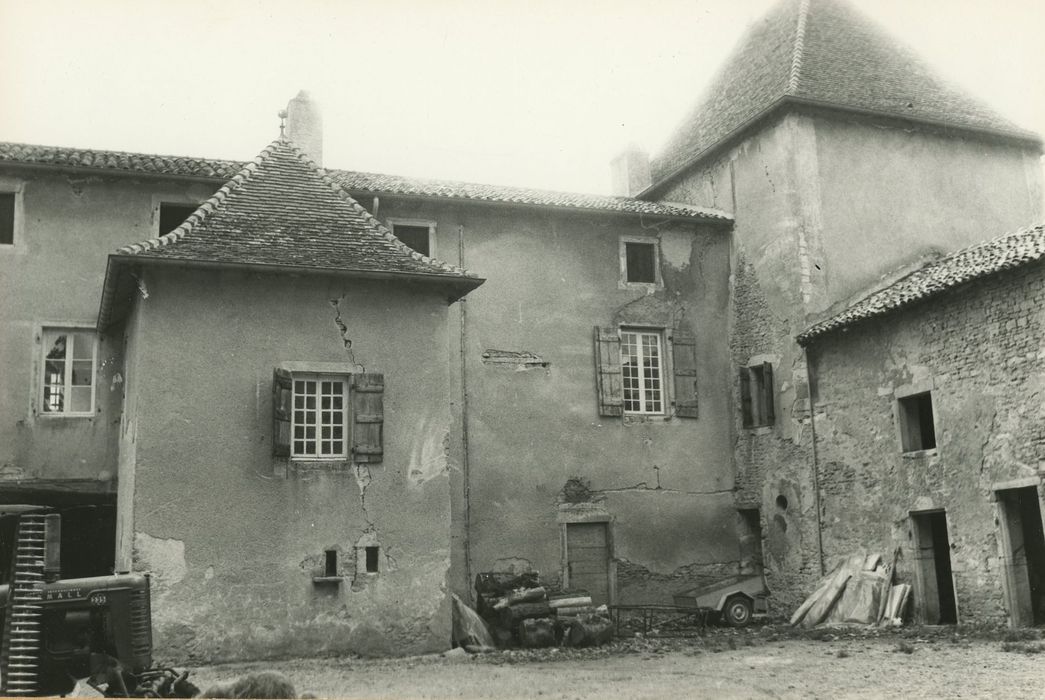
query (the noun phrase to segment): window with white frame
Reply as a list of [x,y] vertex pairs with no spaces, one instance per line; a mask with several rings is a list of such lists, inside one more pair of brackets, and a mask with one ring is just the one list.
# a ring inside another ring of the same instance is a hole
[[652,331],[622,328],[620,333],[623,392],[623,409],[626,414],[664,414],[664,407],[662,332]]
[[338,459],[347,457],[348,377],[333,375],[295,375],[293,382],[293,407],[291,423],[292,442],[291,457],[304,459]]
[[42,368],[39,399],[41,413],[57,415],[93,415],[95,399],[97,343],[95,333],[87,329],[68,329],[46,328],[42,330]]
[[434,242],[435,222],[423,220],[401,219],[391,218],[387,221],[394,235],[402,242],[410,248],[426,256],[434,257]]
[[660,267],[659,241],[655,238],[632,236],[622,236],[619,241],[620,283],[621,288],[658,288],[662,286],[662,281]]

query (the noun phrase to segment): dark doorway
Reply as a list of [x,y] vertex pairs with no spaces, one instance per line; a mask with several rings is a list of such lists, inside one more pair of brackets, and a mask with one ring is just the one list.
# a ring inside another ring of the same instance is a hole
[[1009,592],[1012,621],[1015,626],[1021,626],[1045,624],[1045,533],[1043,529],[1038,489],[1034,486],[996,491],[1000,509],[1002,533],[1005,552],[1006,584]]
[[911,513],[916,550],[916,568],[919,587],[917,597],[921,605],[923,622],[927,624],[957,624],[957,610],[950,557],[950,548],[945,511]]
[[741,574],[762,574],[764,567],[761,519],[759,509],[737,509],[738,518],[737,523],[740,554],[740,566]]

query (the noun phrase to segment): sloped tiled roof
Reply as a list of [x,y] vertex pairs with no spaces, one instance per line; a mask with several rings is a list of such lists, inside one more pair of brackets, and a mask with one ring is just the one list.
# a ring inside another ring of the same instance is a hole
[[[649,202],[631,198],[551,191],[538,189],[403,177],[399,176],[330,169],[326,173],[351,192],[441,198],[617,213],[640,214],[707,221],[732,222],[730,215],[717,209]],[[228,180],[238,173],[247,163],[235,161],[48,146],[0,142],[0,163],[57,167],[97,169],[177,177],[197,177]]]
[[796,337],[799,343],[805,345],[822,335],[872,317],[880,316],[936,295],[970,281],[1013,268],[1045,259],[1045,224],[1021,230],[961,250],[924,266],[890,285],[859,300],[840,313],[807,329]]
[[286,139],[275,141],[173,231],[160,237],[119,249],[118,255],[254,265],[300,266],[315,269],[467,277],[475,277],[458,267],[429,258],[407,247]]
[[625,197],[572,193],[538,189],[438,180],[413,178],[352,171],[334,171],[330,174],[344,187],[352,192],[460,199],[479,201],[605,211],[700,219],[731,220],[732,216],[720,210],[693,206],[651,202]]
[[769,112],[788,101],[861,111],[1012,137],[1040,144],[1040,137],[999,116],[989,108],[937,76],[920,58],[842,0],[783,0],[746,32],[711,84],[652,165],[654,184],[668,178]]
[[49,146],[4,142],[0,142],[0,164],[7,162],[16,164],[74,168],[86,168],[181,177],[196,177],[229,180],[245,166],[244,162],[190,157],[155,155],[126,152]]

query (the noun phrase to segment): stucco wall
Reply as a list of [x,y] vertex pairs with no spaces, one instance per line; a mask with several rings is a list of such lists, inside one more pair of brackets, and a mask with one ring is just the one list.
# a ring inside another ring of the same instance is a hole
[[118,428],[122,395],[122,338],[103,336],[99,344],[96,411],[93,417],[58,417],[41,415],[34,403],[39,390],[41,350],[39,332],[40,326],[95,325],[107,255],[120,246],[155,236],[154,206],[160,201],[203,201],[215,186],[124,178],[75,176],[37,170],[5,169],[0,175],[0,184],[21,190],[21,215],[14,247],[0,246],[0,348],[0,461],[0,477],[10,488],[71,479],[82,480],[76,488],[96,492],[113,492],[115,484]]
[[[812,355],[817,378],[817,442],[822,489],[824,548],[830,562],[854,551],[877,551],[888,555],[902,548],[897,571],[902,580],[914,583],[914,537],[909,512],[945,508],[960,620],[1005,621],[1007,613],[998,513],[992,492],[1002,483],[1018,480],[1039,481],[1045,467],[1045,353],[1041,342],[1045,334],[1045,269],[1039,264],[973,283],[918,306],[814,340]],[[912,385],[932,388],[932,406],[935,417],[937,449],[902,456],[898,428],[894,417],[897,392]]]
[[[153,573],[153,615],[157,656],[164,659],[209,660],[307,656],[327,653],[406,654],[448,647],[450,619],[447,586],[450,514],[446,451],[449,428],[446,294],[432,288],[318,277],[207,271],[146,270],[147,299],[138,299],[136,440],[133,512],[133,553],[135,568]],[[384,374],[384,462],[375,465],[288,463],[272,456],[272,368],[284,362],[331,362]],[[338,550],[341,583],[313,584],[312,575],[323,574],[325,549]],[[356,566],[356,546],[380,545],[379,574],[371,575]]]
[[[466,266],[489,279],[461,305],[466,315],[463,352],[467,392],[468,476],[455,491],[455,589],[469,597],[475,572],[531,568],[550,584],[560,580],[562,563],[558,506],[563,485],[573,476],[587,481],[611,523],[620,601],[670,602],[670,592],[738,571],[738,544],[733,529],[728,360],[725,344],[728,308],[728,230],[643,218],[555,213],[536,210],[414,203],[381,198],[380,217],[429,218],[437,223],[436,255],[456,261],[462,238]],[[593,327],[632,323],[673,324],[672,318],[696,334],[700,418],[638,420],[599,417],[596,396]],[[618,288],[620,236],[647,236],[660,242],[664,288],[649,296],[642,290]],[[547,366],[491,362],[482,355],[491,350],[536,353]],[[460,355],[453,362],[456,416],[462,416]],[[454,353],[461,353],[461,314],[458,308],[451,336]],[[464,445],[455,442],[455,463],[462,467]]]
[[943,135],[924,128],[903,129],[878,123],[817,117],[814,121],[823,226],[823,257],[826,262],[826,302],[832,303],[864,290],[881,276],[922,256],[951,251],[1042,221],[1041,161],[1030,149],[955,133]]

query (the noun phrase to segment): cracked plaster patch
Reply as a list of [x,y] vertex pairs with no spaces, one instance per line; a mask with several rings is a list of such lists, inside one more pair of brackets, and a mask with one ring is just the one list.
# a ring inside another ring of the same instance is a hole
[[142,532],[136,532],[134,538],[134,549],[137,568],[147,571],[153,576],[158,585],[170,585],[182,581],[186,576],[188,571],[185,556],[185,544],[183,540],[158,538]]
[[692,252],[693,238],[689,233],[679,233],[666,231],[660,235],[660,243],[662,258],[667,265],[681,270],[689,266]]

